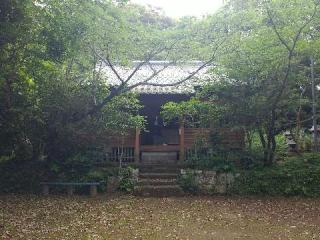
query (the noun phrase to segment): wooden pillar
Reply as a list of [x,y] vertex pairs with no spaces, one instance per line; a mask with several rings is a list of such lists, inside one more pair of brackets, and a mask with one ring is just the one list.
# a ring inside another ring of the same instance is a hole
[[181,123],[180,126],[179,131],[180,139],[179,144],[180,148],[179,153],[179,161],[182,162],[185,160],[185,132],[184,123]]
[[135,163],[139,163],[140,161],[140,129],[136,129],[135,140],[134,156]]

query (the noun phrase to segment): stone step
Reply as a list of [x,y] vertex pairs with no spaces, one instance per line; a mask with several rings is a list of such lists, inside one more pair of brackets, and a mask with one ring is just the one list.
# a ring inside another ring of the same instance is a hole
[[177,180],[175,179],[142,179],[136,184],[139,186],[166,186],[175,185],[177,184]]
[[182,165],[182,163],[176,162],[165,163],[168,161],[162,160],[160,161],[158,162],[160,163],[142,163],[144,162],[139,163],[140,165],[138,166],[143,167],[155,166],[170,167],[177,167]]
[[165,162],[163,161],[170,162],[176,162],[178,157],[178,153],[176,152],[167,152],[149,151],[142,151],[141,154],[141,161],[144,162]]
[[140,179],[176,179],[178,176],[178,174],[176,173],[140,173],[139,176]]
[[142,165],[143,164],[150,165],[154,164],[152,165],[167,165],[165,164],[169,165],[173,165],[177,163],[179,161],[177,160],[153,160],[149,159],[147,160],[141,160]]
[[134,194],[138,196],[151,197],[162,197],[179,196],[183,196],[184,194],[183,190],[177,185],[173,185],[159,186],[145,185],[147,186],[136,186],[134,192]]
[[139,172],[142,173],[173,173],[178,174],[180,171],[180,169],[176,168],[159,167],[158,167],[142,167],[144,168],[139,168]]

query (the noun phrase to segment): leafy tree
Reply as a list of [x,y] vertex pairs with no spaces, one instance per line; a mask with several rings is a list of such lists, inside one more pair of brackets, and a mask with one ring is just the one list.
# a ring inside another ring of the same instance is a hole
[[132,94],[128,94],[126,95],[120,95],[113,98],[106,106],[103,111],[103,120],[106,124],[106,128],[112,133],[111,136],[118,138],[120,137],[121,143],[121,147],[120,145],[118,151],[120,154],[119,159],[120,159],[119,163],[120,169],[122,166],[122,160],[124,151],[124,140],[127,135],[133,130],[137,129],[144,130],[146,121],[144,117],[139,115],[139,111],[142,107],[142,106],[136,96]]
[[191,127],[209,127],[217,123],[220,117],[217,107],[205,101],[202,101],[194,97],[187,101],[183,101],[178,103],[174,102],[169,102],[162,106],[161,115],[164,120],[166,124],[172,121],[177,121],[186,126]]
[[207,93],[228,107],[229,116],[236,122],[258,131],[265,156],[265,164],[272,164],[276,147],[275,136],[287,127],[284,122],[287,121],[287,115],[291,109],[297,109],[297,102],[299,94],[296,81],[298,77],[293,70],[301,59],[299,47],[308,40],[307,36],[317,24],[316,20],[319,16],[318,3],[313,1],[231,1],[226,9],[229,25],[227,31],[233,38],[233,44],[236,48],[222,56],[219,60],[221,66],[218,72],[226,74],[230,78],[213,85],[211,89],[207,89]]
[[[121,7],[110,2],[88,1],[64,1],[49,0],[45,1],[7,1],[1,2],[1,32],[1,59],[0,90],[1,106],[0,110],[1,122],[0,127],[1,159],[39,160],[44,159],[63,159],[73,154],[84,147],[92,144],[93,138],[83,136],[93,135],[102,138],[111,120],[108,112],[114,101],[109,101],[110,105],[102,111],[79,122],[70,121],[75,113],[88,111],[95,106],[111,93],[105,81],[101,76],[101,65],[96,57],[90,53],[89,42],[98,41],[99,32],[108,26],[108,35],[111,42],[116,43],[119,32],[113,32],[113,24],[118,23],[119,18],[129,21],[129,17],[124,16],[124,12]],[[95,18],[104,18],[104,25]],[[118,107],[123,106],[120,102],[116,102]],[[123,96],[119,99],[129,98],[127,96]],[[123,22],[119,25],[129,24]],[[134,112],[127,111],[129,115]],[[123,119],[130,121],[129,117]],[[132,102],[134,97],[129,97]],[[127,104],[123,100],[122,104]]]
[[[228,124],[238,124],[246,127],[248,131],[259,131],[267,165],[272,163],[276,146],[275,137],[279,132],[288,127],[287,121],[299,107],[300,85],[306,88],[305,98],[309,97],[309,56],[319,59],[319,21],[318,1],[264,1],[252,0],[248,1],[230,0],[224,10],[202,19],[188,18],[173,20],[165,16],[157,9],[145,8],[126,1],[44,0],[35,1],[29,0],[3,0],[0,4],[0,128],[1,160],[16,159],[28,159],[37,160],[66,158],[87,146],[102,142],[107,128],[118,128],[123,132],[130,126],[142,126],[144,121],[138,114],[139,105],[135,96],[126,94],[139,85],[156,86],[175,86],[191,80],[202,69],[212,65],[211,79],[200,95],[206,102],[195,99],[179,104],[170,103],[164,107],[163,112],[167,119],[179,118],[192,125],[211,125],[210,117],[222,124],[221,115]],[[156,83],[152,80],[169,66],[191,60],[203,60],[202,64],[187,76],[169,84]],[[133,84],[132,79],[141,68],[148,65],[151,60],[168,60],[162,69],[154,69],[153,74]],[[118,83],[112,88],[107,85],[107,78],[102,72],[107,66],[117,77]],[[118,66],[131,68],[130,76],[122,76],[118,70]],[[132,66],[131,60],[140,60],[139,64]],[[217,83],[217,74],[224,77]]]

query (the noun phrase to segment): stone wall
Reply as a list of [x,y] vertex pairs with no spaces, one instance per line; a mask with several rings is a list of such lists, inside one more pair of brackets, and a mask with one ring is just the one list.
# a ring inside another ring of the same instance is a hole
[[233,184],[235,180],[239,175],[240,174],[228,173],[219,173],[215,171],[203,170],[181,169],[180,173],[180,177],[183,178],[192,177],[194,180],[198,188],[200,193],[208,194],[212,194],[216,193],[219,194],[223,194],[227,193],[228,188]]
[[[205,194],[225,194],[235,181],[240,174],[228,173],[221,173],[216,171],[208,170],[180,169],[180,179],[187,178],[192,178],[192,180],[196,184],[198,193]],[[118,190],[120,181],[119,176],[108,177],[107,192],[110,193],[116,192]],[[132,181],[136,184],[139,179],[139,169],[132,169],[131,176]]]
[[139,170],[137,167],[136,169],[132,169],[131,175],[132,179],[135,184],[139,181]]

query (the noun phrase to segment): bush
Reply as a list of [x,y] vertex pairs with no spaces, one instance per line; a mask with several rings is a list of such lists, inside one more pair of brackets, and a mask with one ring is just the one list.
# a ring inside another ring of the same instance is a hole
[[[87,152],[77,154],[63,161],[55,161],[50,163],[49,168],[51,173],[49,177],[51,181],[60,181],[83,182],[100,182],[101,184],[98,188],[98,192],[105,192],[106,190],[108,177],[115,174],[113,173],[111,168],[110,170],[100,169],[96,168],[94,164],[96,161],[96,156],[101,157],[96,153],[91,152],[93,151],[85,151]],[[82,193],[87,192],[88,188],[84,186],[85,187],[78,187],[77,190],[78,193]]]
[[315,196],[320,196],[320,154],[305,154],[298,157],[287,157],[282,163],[269,167],[262,167],[247,171],[243,171],[232,187],[230,191],[232,193],[248,195],[254,194],[265,195],[304,196],[312,197]]
[[214,170],[218,172],[231,172],[235,171],[236,167],[236,161],[237,163],[240,159],[240,154],[236,151],[212,151],[205,149],[203,149],[203,150],[195,152],[189,152],[189,154],[186,162],[189,167],[195,169],[210,170]]
[[287,156],[288,150],[288,146],[286,142],[286,136],[285,138],[284,134],[280,134],[278,135],[277,135],[275,139],[276,139],[277,148],[276,149],[276,154],[277,158],[282,158],[286,156]]
[[45,167],[43,162],[35,161],[28,161],[11,160],[0,163],[0,194],[7,193],[20,193],[33,192],[31,193],[39,192],[41,179],[43,178],[45,171]]
[[94,168],[93,163],[90,158],[86,153],[80,153],[64,160],[59,160],[51,161],[49,164],[49,171],[50,171],[49,175],[50,179],[54,180],[55,181],[79,181],[89,174],[90,170]]
[[178,183],[185,192],[189,192],[190,193],[195,194],[198,192],[199,188],[198,183],[197,185],[195,174],[192,172],[187,170],[186,175],[180,175],[178,179]]
[[80,179],[80,182],[99,182],[100,184],[98,187],[98,191],[101,192],[105,192],[107,189],[107,184],[109,176],[113,175],[111,171],[108,171],[100,169],[92,169],[84,176]]
[[127,168],[120,168],[119,175],[120,182],[119,183],[119,190],[125,192],[133,192],[134,188],[134,182],[132,174],[133,170],[133,168],[129,167],[125,167]]
[[[89,154],[84,153],[82,154],[77,154],[65,160],[47,161],[23,160],[12,159],[8,160],[2,160],[0,163],[0,193],[35,193],[40,191],[40,182],[45,181],[60,181],[83,182],[99,182],[103,183],[98,188],[99,191],[105,191],[108,177],[113,173],[109,171],[96,169]],[[86,187],[79,187],[76,191],[83,192],[87,192],[88,188]]]

